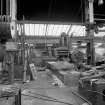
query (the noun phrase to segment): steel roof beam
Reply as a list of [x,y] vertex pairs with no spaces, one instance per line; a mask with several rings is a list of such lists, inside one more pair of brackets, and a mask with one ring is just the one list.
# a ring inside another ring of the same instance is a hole
[[17,24],[57,24],[61,25],[59,24],[64,25],[84,25],[84,24],[77,22],[79,23],[67,22],[55,21],[32,21],[27,20],[23,21],[17,21]]
[[[37,39],[38,41],[38,43],[42,43],[46,41],[43,40],[45,40],[45,36],[25,36],[25,38],[28,42],[31,41],[29,42],[33,41],[31,42],[36,42]],[[84,36],[76,36],[78,37],[74,36],[71,38],[71,40],[73,43],[79,41],[85,42],[84,43],[89,41],[89,38]],[[51,41],[52,44],[52,42],[55,43],[59,43],[60,36],[58,37],[54,36],[56,37],[52,36],[46,36],[48,41],[52,40]],[[105,37],[94,37],[94,42],[101,43],[105,43]],[[70,37],[69,36],[69,38],[70,38]]]

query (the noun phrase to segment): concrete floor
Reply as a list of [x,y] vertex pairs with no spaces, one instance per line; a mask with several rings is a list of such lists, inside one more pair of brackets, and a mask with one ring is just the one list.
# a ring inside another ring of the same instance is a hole
[[[52,85],[52,84],[54,81],[53,79],[46,75],[46,72],[40,72],[39,74],[38,72],[38,76],[37,80],[31,82],[26,84],[25,85],[22,90],[22,94],[25,94],[23,95],[22,96],[22,105],[72,105],[70,104],[75,105],[81,105],[86,102],[83,101],[83,100],[76,96],[77,95],[72,94],[72,90],[76,88],[72,87],[72,88],[64,86],[62,87]],[[25,95],[30,95],[28,96],[23,96]],[[31,97],[32,96],[34,97]]]

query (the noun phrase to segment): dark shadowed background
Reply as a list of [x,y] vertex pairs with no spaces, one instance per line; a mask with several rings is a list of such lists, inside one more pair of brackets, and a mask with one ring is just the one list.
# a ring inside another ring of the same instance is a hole
[[[18,10],[17,8],[18,13],[17,16],[18,20],[22,20],[23,15],[24,15],[26,20],[34,20],[45,21],[43,20],[48,21],[61,21],[78,22],[82,22],[84,17],[84,0],[17,0],[17,6]],[[105,18],[105,1],[103,5],[99,6],[98,5],[98,0],[95,0],[94,5],[94,9],[95,17],[101,18]]]

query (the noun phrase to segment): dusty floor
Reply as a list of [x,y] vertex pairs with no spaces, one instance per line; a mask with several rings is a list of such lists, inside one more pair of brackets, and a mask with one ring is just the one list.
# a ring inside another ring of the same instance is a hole
[[76,89],[72,87],[72,88],[64,86],[62,87],[52,85],[53,81],[53,79],[47,76],[45,72],[40,72],[39,71],[37,80],[31,82],[26,84],[23,88],[22,91],[22,105],[72,105],[70,104],[75,105],[81,105],[85,102],[84,101],[72,93],[72,89]]

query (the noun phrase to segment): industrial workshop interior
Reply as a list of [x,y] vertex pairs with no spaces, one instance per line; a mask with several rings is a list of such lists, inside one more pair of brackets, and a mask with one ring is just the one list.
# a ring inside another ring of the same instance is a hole
[[0,0],[0,105],[105,105],[105,0],[29,0]]

